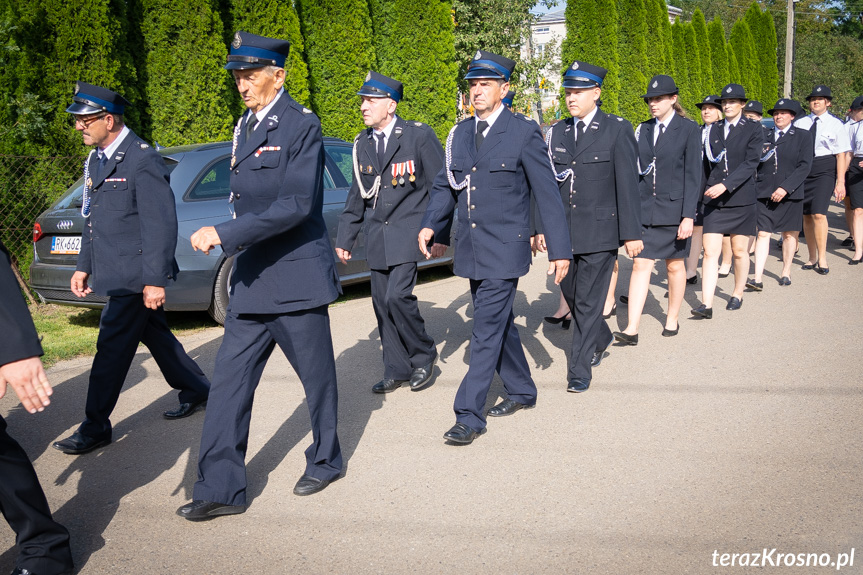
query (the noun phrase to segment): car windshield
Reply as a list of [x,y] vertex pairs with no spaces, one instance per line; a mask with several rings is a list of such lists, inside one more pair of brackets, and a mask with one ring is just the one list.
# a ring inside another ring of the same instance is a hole
[[[68,191],[58,200],[52,205],[51,209],[76,209],[82,207],[83,181],[83,176],[74,183],[72,188]],[[169,172],[172,172],[179,162],[173,158],[165,157],[164,160],[168,168]]]

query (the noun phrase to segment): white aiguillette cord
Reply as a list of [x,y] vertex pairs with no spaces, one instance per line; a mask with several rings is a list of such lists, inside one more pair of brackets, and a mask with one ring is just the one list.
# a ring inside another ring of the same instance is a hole
[[725,161],[724,166],[726,174],[728,173],[727,156],[727,150],[723,149],[717,157],[713,155],[709,142],[709,135],[714,124],[712,124],[704,130],[702,140],[702,148],[708,160],[712,163],[716,164],[723,160]]
[[467,174],[464,180],[460,183],[456,183],[451,169],[452,159],[452,140],[456,129],[459,125],[455,125],[450,131],[447,137],[445,149],[446,172],[449,185],[454,190],[459,191],[467,188],[467,194],[468,220],[471,217],[470,174]]
[[548,130],[545,141],[550,165],[556,181],[563,182],[568,178],[570,178],[570,199],[571,201],[574,191],[574,174],[572,169],[568,168],[561,173],[557,173],[554,167],[551,145],[552,133],[553,127]]
[[95,152],[95,148],[89,152],[89,153],[84,162],[84,182],[82,194],[82,201],[81,214],[85,219],[89,217],[90,213],[90,207],[91,199],[90,195],[92,182],[90,176],[89,164],[92,157]]
[[352,151],[352,157],[355,182],[356,180],[362,199],[369,199],[374,198],[373,209],[376,207],[376,203],[381,184],[381,174],[376,175],[372,186],[368,191],[364,188],[358,166],[357,155],[357,144],[362,133],[362,131],[355,139]]

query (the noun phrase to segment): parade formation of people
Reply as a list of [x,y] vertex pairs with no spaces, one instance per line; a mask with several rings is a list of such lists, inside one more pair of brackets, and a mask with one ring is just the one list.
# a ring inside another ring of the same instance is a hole
[[[748,99],[744,86],[733,83],[698,102],[703,126],[685,117],[674,78],[664,74],[650,78],[643,98],[651,118],[637,126],[600,108],[605,69],[587,62],[569,62],[561,77],[569,118],[552,125],[544,142],[538,123],[512,110],[514,61],[480,49],[465,73],[474,115],[455,124],[443,147],[430,127],[395,114],[404,93],[402,82],[371,70],[358,90],[364,128],[353,141],[353,178],[333,251],[322,214],[324,153],[319,117],[293,100],[283,87],[290,42],[237,31],[225,63],[248,110],[237,121],[231,149],[231,207],[235,218],[194,232],[189,241],[197,251],[220,249],[236,259],[223,339],[216,358],[212,385],[169,330],[164,311],[165,287],[176,275],[177,220],[167,170],[159,155],[124,124],[125,98],[108,89],[78,81],[68,112],[91,152],[85,165],[83,209],[87,225],[71,289],[80,298],[93,291],[106,297],[81,427],[53,446],[66,454],[83,455],[111,443],[111,415],[139,341],[148,346],[168,384],[179,390],[179,408],[163,413],[166,419],[184,418],[206,407],[192,500],[175,512],[193,522],[246,511],[246,460],[253,396],[269,357],[277,345],[287,357],[305,391],[313,436],[295,495],[319,493],[344,472],[337,430],[338,392],[328,307],[341,293],[335,260],[350,261],[359,232],[365,232],[372,300],[382,345],[382,377],[369,391],[388,394],[406,385],[417,392],[430,386],[438,353],[413,296],[419,260],[443,255],[457,208],[454,273],[468,280],[473,308],[469,368],[454,398],[455,423],[442,437],[450,444],[469,444],[486,431],[486,418],[507,416],[536,405],[537,392],[514,319],[513,305],[520,278],[527,274],[536,250],[548,253],[547,273],[561,289],[562,307],[545,321],[573,328],[565,389],[575,393],[587,391],[608,347],[615,341],[635,346],[655,260],[665,260],[669,304],[661,336],[676,336],[685,288],[698,282],[697,264],[703,246],[701,305],[690,311],[698,318],[712,319],[721,258],[735,278],[727,310],[740,310],[746,290],[761,292],[771,234],[783,236],[780,286],[789,286],[799,232],[804,231],[809,254],[803,269],[826,275],[827,214],[831,198],[846,202],[854,265],[863,259],[863,95],[852,102],[847,126],[830,113],[831,88],[818,84],[807,97],[810,115],[794,99],[781,98],[769,110],[776,128],[762,128],[763,104]],[[0,506],[18,537],[20,556],[15,573],[70,573],[69,534],[53,519],[31,464],[0,421],[3,476],[16,484],[0,491]],[[37,356],[42,352],[9,272],[9,257],[1,251],[2,328],[21,335],[18,348],[0,350],[0,396],[9,382],[29,412],[45,409],[51,389]],[[612,315],[619,248],[633,260],[626,329],[612,333],[604,319]],[[487,411],[487,397],[495,372],[501,377],[506,397]],[[750,243],[754,242],[754,276],[750,278]],[[721,257],[725,241],[732,252]]]

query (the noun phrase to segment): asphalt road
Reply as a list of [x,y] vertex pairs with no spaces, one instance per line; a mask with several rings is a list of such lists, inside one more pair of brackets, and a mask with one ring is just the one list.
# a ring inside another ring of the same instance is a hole
[[[75,429],[82,417],[90,358],[65,362],[49,370],[56,392],[50,409],[34,417],[22,411],[10,395],[0,401],[0,412],[34,461],[56,518],[71,530],[75,560],[82,574],[363,573],[594,573],[607,574],[750,573],[759,567],[721,567],[724,553],[750,554],[744,561],[766,565],[765,573],[835,573],[836,566],[783,567],[784,554],[818,554],[821,561],[849,561],[852,548],[855,562],[841,573],[863,573],[863,435],[861,375],[863,268],[845,265],[852,252],[840,247],[839,211],[831,213],[830,276],[794,269],[790,288],[777,286],[778,250],[771,250],[763,293],[746,293],[741,311],[725,311],[734,276],[720,280],[713,321],[689,319],[701,286],[688,286],[678,337],[661,338],[665,272],[654,275],[638,347],[612,347],[585,394],[566,393],[566,355],[572,333],[541,322],[555,309],[558,295],[546,277],[543,258],[520,283],[514,313],[539,392],[538,408],[489,421],[488,432],[466,448],[446,445],[441,436],[454,422],[451,402],[467,367],[471,309],[467,280],[452,277],[419,286],[415,292],[441,357],[434,386],[415,394],[405,388],[385,396],[370,393],[382,370],[374,315],[368,297],[331,308],[340,393],[340,435],[347,465],[345,476],[314,497],[295,497],[291,491],[304,466],[303,451],[311,440],[301,385],[279,351],[271,357],[256,397],[247,463],[251,502],[246,514],[193,524],[173,514],[192,494],[203,414],[172,423],[159,415],[177,402],[145,347],[138,352],[114,416],[115,442],[98,452],[73,458],[49,447]],[[184,346],[210,376],[222,331],[215,327],[184,339]],[[0,574],[14,565],[13,534],[4,523],[0,525]],[[622,256],[619,293],[625,293],[631,262]],[[497,380],[489,396],[489,407],[499,399],[502,388]],[[622,305],[611,329],[625,326],[626,311]]]

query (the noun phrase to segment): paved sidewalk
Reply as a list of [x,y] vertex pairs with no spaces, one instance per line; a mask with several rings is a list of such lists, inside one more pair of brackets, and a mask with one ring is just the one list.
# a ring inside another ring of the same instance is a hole
[[[715,571],[713,553],[782,553],[855,553],[855,565],[840,572],[863,573],[863,390],[861,376],[863,268],[845,264],[853,252],[839,248],[838,210],[831,215],[830,276],[794,269],[791,287],[779,287],[774,277],[781,268],[772,249],[762,293],[746,293],[740,312],[725,311],[734,276],[720,280],[713,321],[688,319],[700,293],[688,286],[678,337],[661,338],[665,271],[654,276],[637,347],[612,347],[585,394],[566,393],[566,354],[572,333],[541,322],[556,308],[558,293],[549,287],[543,258],[520,283],[515,308],[523,342],[540,392],[536,409],[489,421],[488,433],[467,447],[446,446],[441,436],[454,422],[451,402],[467,367],[471,307],[467,280],[454,277],[419,286],[415,293],[441,356],[434,386],[417,394],[405,388],[385,396],[370,393],[382,370],[374,314],[368,297],[330,308],[340,389],[340,435],[347,464],[346,475],[317,496],[301,498],[290,493],[305,464],[303,452],[310,440],[308,415],[300,383],[278,350],[267,367],[256,398],[248,458],[251,504],[246,514],[193,524],[174,515],[175,509],[190,499],[203,415],[169,423],[159,415],[177,402],[145,347],[139,351],[114,415],[115,443],[92,454],[72,458],[50,448],[50,443],[74,430],[82,416],[90,358],[65,362],[49,370],[56,394],[47,412],[30,417],[8,396],[0,401],[0,412],[33,459],[57,519],[71,530],[75,560],[82,574],[364,573],[514,573],[701,574]],[[185,347],[210,376],[222,331],[214,328],[184,339]],[[837,570],[831,567],[766,568],[765,573],[817,573]],[[631,262],[622,256],[619,293],[626,293]],[[0,574],[12,570],[15,549],[0,554]],[[12,546],[12,532],[0,522],[0,542]],[[621,305],[611,329],[625,326],[626,308]],[[503,390],[497,381],[488,400],[491,407]],[[728,567],[722,573],[754,571]]]

